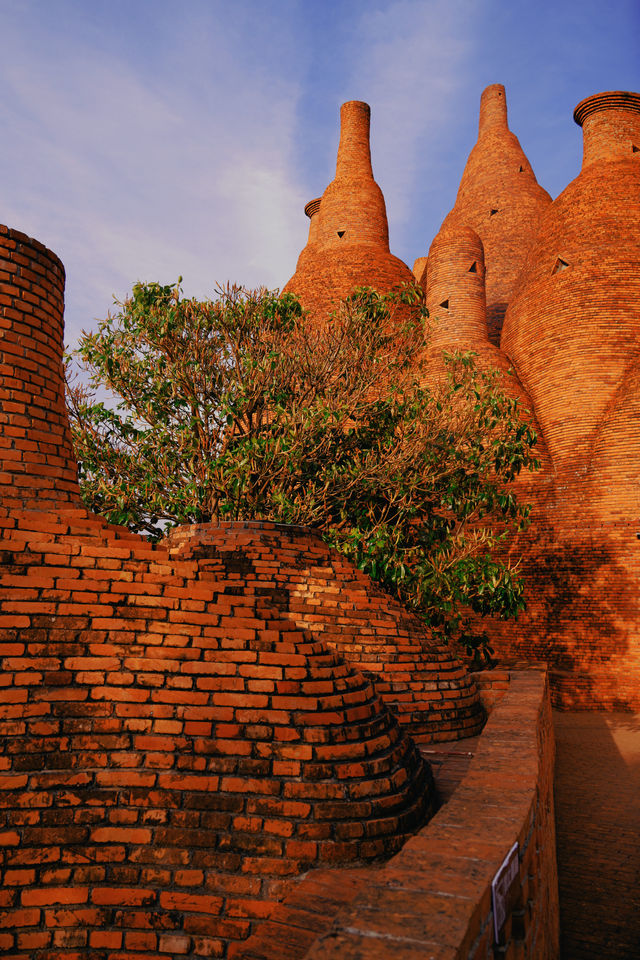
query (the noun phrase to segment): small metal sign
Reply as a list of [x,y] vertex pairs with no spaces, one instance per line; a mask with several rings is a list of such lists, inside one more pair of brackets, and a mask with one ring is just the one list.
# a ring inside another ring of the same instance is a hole
[[499,943],[500,934],[505,922],[510,906],[510,894],[515,880],[519,873],[518,842],[515,842],[503,862],[492,881],[492,899],[494,922],[494,942]]

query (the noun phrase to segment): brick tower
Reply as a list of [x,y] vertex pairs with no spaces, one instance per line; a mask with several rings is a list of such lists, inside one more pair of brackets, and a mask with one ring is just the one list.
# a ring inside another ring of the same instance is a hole
[[[581,172],[548,209],[528,258],[520,286],[508,309],[501,344],[515,365],[533,401],[563,492],[564,512],[606,520],[631,518],[640,514],[638,424],[633,415],[640,344],[640,94],[613,92],[594,95],[579,103],[573,117],[584,130],[584,158]],[[585,496],[585,480],[589,483],[591,496]]]
[[327,187],[322,197],[307,204],[305,211],[311,220],[308,243],[300,255],[295,273],[283,290],[298,294],[304,307],[317,319],[326,319],[339,300],[345,297],[357,286],[372,286],[381,291],[388,291],[397,284],[415,282],[412,273],[404,263],[390,253],[385,202],[381,191],[373,176],[369,143],[370,107],[361,101],[350,101],[341,106],[341,128],[335,179]]
[[0,280],[2,284],[0,327],[0,508],[16,510],[27,508],[56,509],[73,504],[80,505],[76,466],[65,407],[62,373],[64,284],[65,276],[63,265],[55,255],[40,243],[15,230],[0,225]]
[[445,374],[443,351],[474,351],[479,370],[500,370],[504,391],[519,401],[522,418],[532,425],[538,437],[536,454],[543,468],[536,474],[525,472],[515,481],[515,489],[528,502],[533,500],[537,508],[551,496],[551,474],[549,457],[542,433],[533,411],[533,405],[517,377],[507,357],[489,338],[486,305],[485,279],[486,275],[483,245],[479,236],[471,227],[457,225],[448,220],[443,226],[431,245],[424,275],[426,302],[429,313],[428,345],[421,359],[424,382],[432,382]]
[[639,709],[640,646],[638,642],[640,543],[637,537],[640,508],[640,166],[640,94],[615,91],[593,95],[578,104],[573,117],[583,129],[584,151],[582,171],[546,211],[504,321],[501,345],[514,364],[531,399],[549,449],[555,475],[556,501],[545,522],[532,528],[519,550],[526,554],[523,571],[528,582],[528,610],[516,627],[495,625],[496,650],[550,661],[556,701],[571,705]]
[[442,226],[471,226],[481,239],[485,250],[487,320],[490,341],[498,345],[505,309],[514,291],[516,281],[528,249],[534,237],[540,216],[552,199],[539,184],[516,136],[509,129],[504,85],[495,84],[486,88],[481,96],[478,140],[470,154],[460,184],[455,205]]

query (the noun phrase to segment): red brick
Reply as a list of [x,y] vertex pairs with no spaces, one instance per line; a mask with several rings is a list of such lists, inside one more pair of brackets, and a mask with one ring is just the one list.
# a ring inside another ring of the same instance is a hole
[[66,904],[85,903],[88,898],[88,890],[75,887],[68,888],[54,887],[46,889],[35,888],[22,891],[21,899],[22,903],[25,907],[34,906],[44,906],[57,903],[62,904]]
[[93,903],[100,905],[135,906],[147,905],[154,902],[156,895],[155,891],[146,889],[105,887],[97,887],[91,891],[91,899]]
[[223,898],[206,895],[192,894],[177,892],[162,891],[160,894],[160,905],[169,910],[175,909],[205,913],[215,917],[221,912],[224,902]]

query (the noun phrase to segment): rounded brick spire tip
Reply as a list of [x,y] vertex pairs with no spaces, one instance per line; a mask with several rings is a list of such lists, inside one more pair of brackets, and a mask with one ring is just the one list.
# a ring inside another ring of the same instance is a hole
[[370,148],[370,106],[364,102],[355,100],[345,102],[340,108],[340,138],[338,150],[336,170],[336,178],[340,178],[355,175],[373,177]]
[[498,126],[508,128],[507,109],[505,87],[501,84],[493,84],[486,87],[481,96],[480,106],[479,129],[480,136],[486,130],[491,127]]

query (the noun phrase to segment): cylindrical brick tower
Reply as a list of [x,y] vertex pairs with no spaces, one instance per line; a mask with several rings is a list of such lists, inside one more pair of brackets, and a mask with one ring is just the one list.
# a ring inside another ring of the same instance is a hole
[[534,499],[538,504],[550,496],[551,482],[549,457],[542,432],[536,420],[531,401],[519,381],[507,357],[489,339],[486,314],[485,267],[483,244],[477,233],[470,227],[448,223],[442,227],[431,246],[425,272],[426,302],[430,317],[428,345],[422,360],[423,378],[424,382],[433,382],[444,375],[443,351],[475,351],[477,368],[484,371],[492,369],[500,371],[505,392],[519,401],[522,418],[532,425],[538,437],[536,454],[542,465],[541,470],[535,474],[526,472],[518,477],[515,484],[517,491],[526,500]]
[[485,89],[481,97],[478,141],[469,156],[462,178],[454,207],[445,220],[443,226],[470,226],[480,237],[484,247],[486,270],[487,323],[490,341],[498,345],[505,311],[515,289],[517,279],[529,247],[534,238],[541,214],[552,200],[539,184],[517,138],[508,128],[505,90],[502,84],[493,84]]
[[77,475],[64,399],[62,368],[63,334],[64,268],[58,258],[40,243],[15,230],[0,225],[0,507],[6,510],[62,508],[65,504],[80,505]]
[[318,207],[315,200],[304,209],[311,217],[309,240],[299,258],[295,274],[283,289],[298,295],[303,305],[315,319],[325,320],[337,304],[357,286],[371,286],[384,292],[401,283],[414,283],[414,278],[408,267],[389,252],[388,228],[384,198],[373,176],[369,143],[370,109],[366,103],[351,100],[341,107],[341,129],[335,178],[325,190]]
[[431,321],[429,327],[430,347],[442,350],[455,348],[484,351],[490,345],[486,317],[485,267],[483,244],[478,235],[471,227],[451,225],[441,229],[432,243],[427,261],[425,282],[426,302]]
[[[635,380],[631,375],[640,355],[640,94],[611,91],[590,97],[578,104],[573,118],[584,128],[584,159],[581,173],[554,202],[541,223],[538,237],[530,252],[519,290],[509,306],[501,341],[532,398],[563,492],[565,513],[600,516],[604,520],[640,514],[640,488],[637,483],[639,463],[631,446],[615,458],[621,487],[598,508],[585,485],[586,480],[598,485],[601,471],[613,476],[609,454],[615,434],[623,435],[627,416],[633,420],[631,398],[627,395]],[[631,434],[639,432],[635,421]]]

